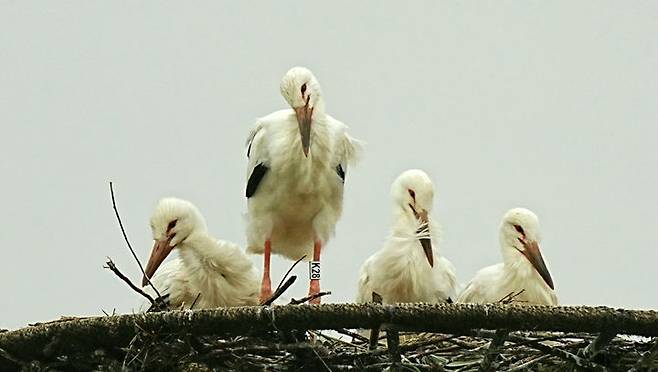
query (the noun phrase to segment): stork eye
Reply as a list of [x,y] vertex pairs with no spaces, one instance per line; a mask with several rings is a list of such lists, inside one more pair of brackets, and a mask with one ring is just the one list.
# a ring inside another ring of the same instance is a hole
[[301,87],[301,91],[302,95],[304,95],[307,89],[307,85],[305,82]]
[[173,229],[176,225],[177,224],[177,220],[174,220],[170,222],[167,227],[167,232],[168,232]]
[[413,199],[415,200],[416,195],[414,190],[408,189],[408,192],[409,194],[412,198]]
[[523,235],[525,235],[523,228],[519,225],[513,225],[517,232]]

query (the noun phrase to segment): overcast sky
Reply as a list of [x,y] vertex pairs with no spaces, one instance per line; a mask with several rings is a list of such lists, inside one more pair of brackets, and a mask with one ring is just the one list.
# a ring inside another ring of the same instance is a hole
[[[183,2],[80,1],[56,2],[0,1],[0,177],[0,267],[0,327],[12,328],[65,315],[98,315],[105,311],[129,312],[142,300],[102,266],[109,255],[136,283],[141,278],[113,217],[107,182],[114,181],[119,205],[129,236],[144,261],[152,245],[148,220],[157,199],[169,195],[189,199],[201,209],[214,236],[244,244],[245,137],[256,118],[286,106],[279,93],[279,80],[291,66],[302,65],[313,70],[323,87],[328,113],[348,124],[352,135],[368,143],[361,164],[348,170],[343,217],[323,256],[323,288],[334,292],[325,302],[352,301],[360,264],[381,246],[390,225],[389,185],[402,170],[419,167],[429,173],[437,189],[434,214],[444,229],[440,252],[456,265],[460,282],[466,283],[480,267],[499,262],[498,227],[506,209],[523,205],[539,214],[544,241],[542,245],[561,303],[658,309],[658,232],[658,176],[656,170],[658,133],[658,3],[650,1],[471,1],[438,1],[401,2],[261,2],[256,7],[243,2],[196,2],[194,8]],[[273,280],[276,284],[290,263],[274,257]],[[299,280],[288,296],[301,296],[308,291],[308,282]],[[307,278],[306,267],[299,267],[300,279]],[[253,257],[260,270],[262,258]]]

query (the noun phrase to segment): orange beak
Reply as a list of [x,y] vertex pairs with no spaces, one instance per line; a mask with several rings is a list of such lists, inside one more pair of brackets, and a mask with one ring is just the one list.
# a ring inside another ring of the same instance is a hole
[[145,276],[143,277],[142,284],[143,288],[148,283],[148,279],[152,278],[155,273],[164,260],[170,253],[174,249],[170,245],[171,237],[167,239],[160,241],[156,240],[155,242],[145,270]]
[[522,253],[530,262],[539,274],[550,288],[554,290],[554,284],[552,280],[551,276],[546,266],[540,251],[538,243],[536,241],[532,241],[528,242],[520,239],[525,248],[525,249]]
[[[431,268],[433,266],[433,255],[431,239],[430,237],[424,237],[419,239],[425,255]],[[428,216],[427,211],[421,211],[420,213],[416,213],[416,218],[424,224],[418,229],[417,233],[421,233],[425,229],[429,235],[429,231]]]
[[302,148],[305,156],[307,157],[310,149],[310,144],[311,124],[312,120],[313,108],[309,106],[310,96],[308,96],[305,106],[294,108],[298,122],[301,139]]

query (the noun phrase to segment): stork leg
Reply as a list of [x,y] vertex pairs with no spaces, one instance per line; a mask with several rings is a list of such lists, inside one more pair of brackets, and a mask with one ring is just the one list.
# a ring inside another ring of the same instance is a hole
[[262,282],[261,286],[260,299],[261,303],[266,300],[270,298],[272,294],[270,274],[270,268],[271,246],[271,242],[269,238],[265,242],[264,255],[263,253],[264,261],[264,266]]
[[[309,296],[310,296],[320,293],[320,281],[319,276],[320,272],[318,266],[318,279],[313,279],[313,267],[310,268],[311,274],[310,284],[309,291]],[[313,261],[316,261],[319,265],[320,259],[320,255],[322,244],[320,240],[316,240],[314,244],[314,248]],[[318,297],[309,301],[310,304],[320,304],[320,298]]]

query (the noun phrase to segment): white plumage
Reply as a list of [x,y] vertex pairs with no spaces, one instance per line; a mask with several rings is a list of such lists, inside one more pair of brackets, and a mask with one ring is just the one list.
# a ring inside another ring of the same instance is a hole
[[372,293],[375,292],[381,296],[384,304],[412,302],[439,303],[455,299],[457,286],[454,266],[446,259],[438,254],[438,226],[431,218],[434,190],[433,185],[426,173],[420,170],[407,170],[396,179],[391,188],[394,221],[391,232],[382,249],[370,257],[362,266],[358,286],[357,303],[372,302]]
[[[259,285],[258,275],[251,261],[237,245],[226,241],[216,239],[208,234],[205,220],[196,207],[190,202],[174,198],[166,198],[159,201],[151,218],[151,227],[155,243],[145,271],[161,295],[169,294],[170,308],[177,309],[183,305],[189,307],[200,294],[194,308],[211,308],[231,306],[256,305],[259,301],[258,297]],[[162,262],[173,249],[178,249],[179,257],[160,266]],[[148,283],[144,277],[142,285]],[[152,291],[149,285],[148,290]]]
[[516,208],[507,212],[502,219],[499,238],[503,259],[503,263],[483,268],[477,272],[475,276],[460,295],[458,302],[485,303],[491,303],[498,302],[510,294],[521,293],[514,298],[514,302],[533,304],[558,305],[558,301],[555,293],[552,279],[539,249],[540,237],[539,222],[537,216],[529,210],[522,208]]
[[[281,93],[292,108],[275,112],[258,120],[247,139],[248,152],[247,187],[248,209],[247,224],[248,252],[264,254],[265,267],[261,295],[263,299],[271,293],[268,244],[272,252],[296,261],[305,254],[307,260],[319,261],[320,249],[333,235],[335,225],[342,212],[343,186],[348,163],[354,161],[360,144],[347,134],[347,126],[325,113],[325,107],[318,81],[307,68],[295,67],[288,71],[281,81]],[[312,287],[311,292],[319,292],[319,283],[312,281]]]

